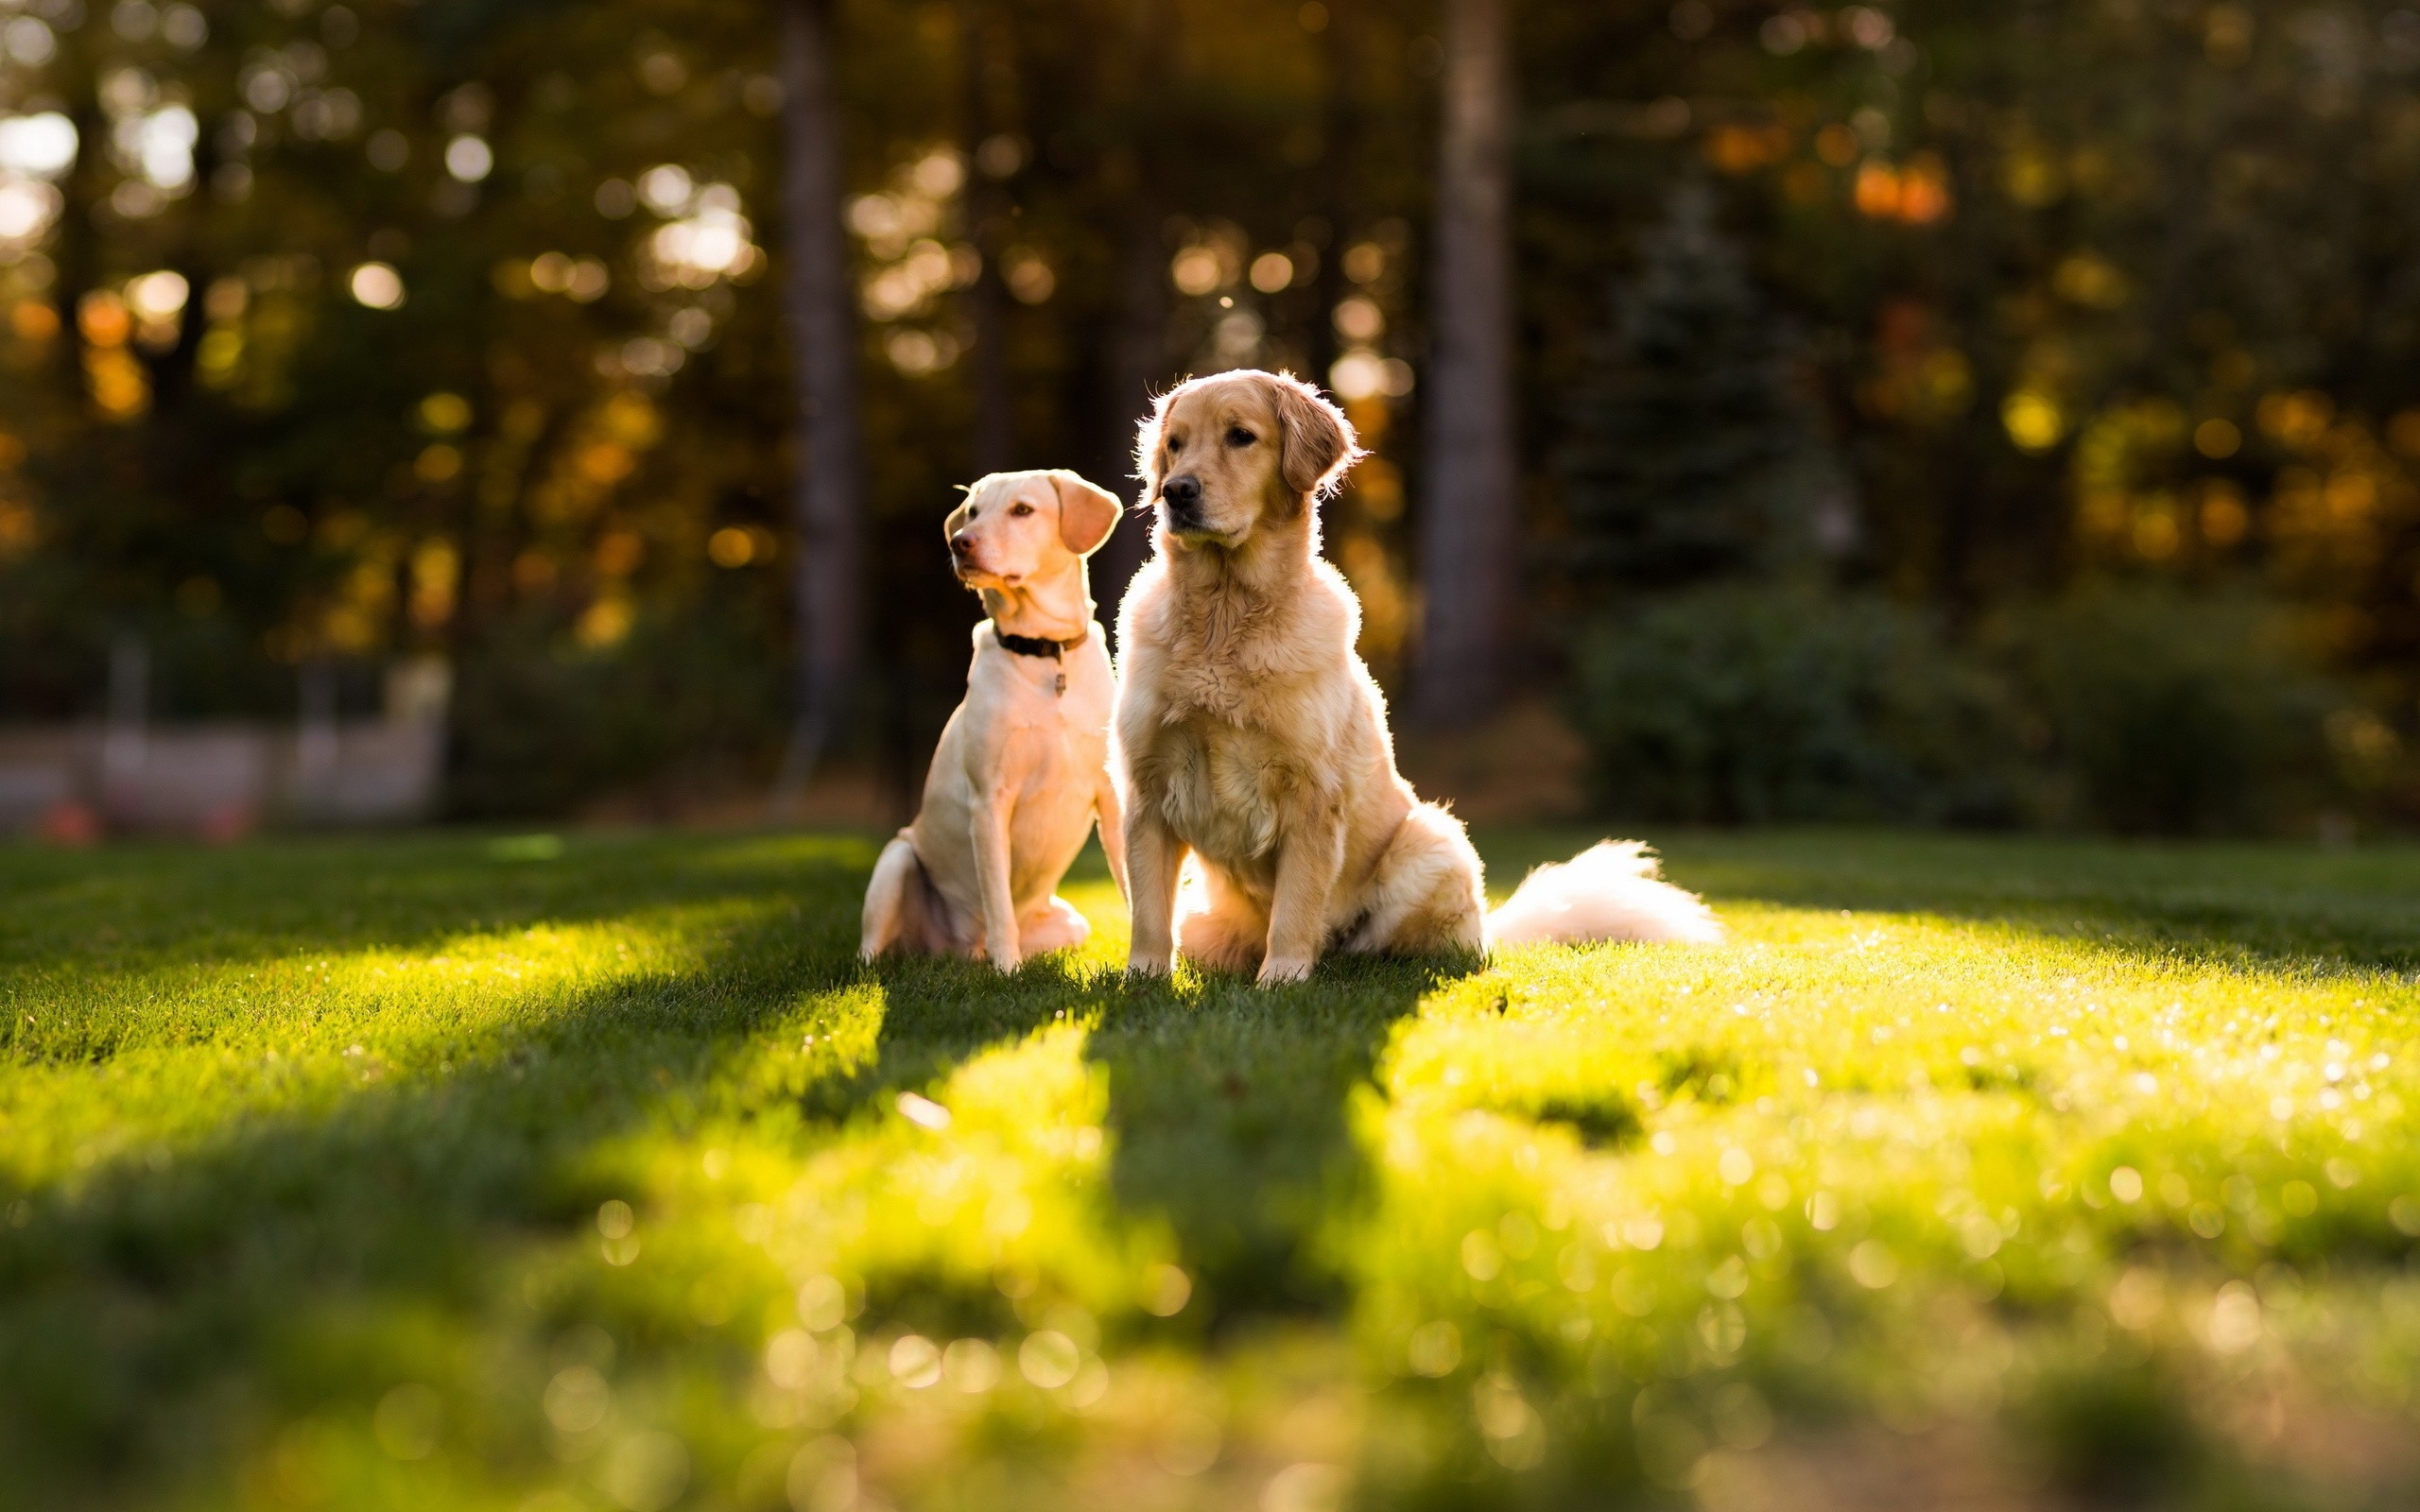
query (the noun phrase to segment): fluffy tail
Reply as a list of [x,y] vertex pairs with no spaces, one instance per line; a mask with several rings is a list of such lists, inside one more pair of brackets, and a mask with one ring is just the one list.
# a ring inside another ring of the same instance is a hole
[[1708,943],[1723,938],[1723,927],[1699,897],[1658,879],[1658,860],[1642,841],[1603,841],[1566,863],[1541,866],[1527,876],[1511,899],[1487,916],[1486,934],[1490,948],[1546,942],[1572,944],[1598,941],[1678,942]]

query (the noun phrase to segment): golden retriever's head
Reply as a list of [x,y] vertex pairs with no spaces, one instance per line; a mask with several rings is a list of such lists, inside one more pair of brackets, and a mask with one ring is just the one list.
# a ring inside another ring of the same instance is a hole
[[1105,542],[1119,519],[1120,505],[1113,495],[1070,472],[1058,470],[994,473],[969,486],[965,498],[948,516],[944,527],[957,576],[970,588],[1011,589],[1077,562]]
[[1288,374],[1240,369],[1188,381],[1162,397],[1138,435],[1137,469],[1167,531],[1186,542],[1239,547],[1264,524],[1300,520],[1360,455],[1350,421],[1312,386]]

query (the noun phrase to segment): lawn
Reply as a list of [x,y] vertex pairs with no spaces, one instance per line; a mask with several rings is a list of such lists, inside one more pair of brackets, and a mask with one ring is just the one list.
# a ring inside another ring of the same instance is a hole
[[[1090,948],[1004,979],[959,962],[859,968],[851,953],[872,841],[856,836],[433,836],[0,856],[0,1506],[36,1508],[972,1509],[1701,1506],[1711,1512],[1956,1506],[2406,1507],[2420,1496],[2420,852],[1791,833],[1663,836],[1671,874],[1712,897],[1736,936],[1721,947],[1536,949],[1492,963],[1331,963],[1307,986],[1265,994],[1228,979],[1122,986],[1123,913],[1097,863],[1069,887],[1099,929]],[[1482,835],[1499,890],[1585,834]]]

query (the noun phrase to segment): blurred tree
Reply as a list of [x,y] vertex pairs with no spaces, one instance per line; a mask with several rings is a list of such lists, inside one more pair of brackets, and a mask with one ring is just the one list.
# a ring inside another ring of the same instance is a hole
[[[1111,69],[1110,103],[1124,126],[1104,163],[1103,178],[1124,201],[1115,208],[1112,280],[1116,303],[1110,323],[1103,399],[1094,446],[1096,481],[1122,495],[1137,495],[1133,451],[1137,427],[1155,395],[1169,387],[1169,264],[1162,228],[1167,210],[1160,179],[1169,167],[1165,143],[1171,22],[1168,0],[1133,0],[1120,9],[1116,65]],[[1112,634],[1127,583],[1151,552],[1152,516],[1149,500],[1134,496],[1128,516],[1092,560],[1094,591]]]
[[861,655],[865,527],[854,312],[843,226],[840,126],[826,0],[784,0],[780,77],[784,98],[782,193],[786,237],[785,300],[800,421],[795,443],[797,554],[793,569],[796,695],[789,745],[776,786],[778,808],[790,808],[846,717]]
[[1022,153],[1013,136],[1000,129],[993,102],[1001,77],[1014,78],[1013,41],[992,25],[989,9],[977,0],[960,0],[958,9],[962,94],[959,131],[962,159],[971,168],[966,209],[968,239],[978,262],[966,293],[975,413],[971,472],[977,476],[1010,469],[1014,452],[1014,424],[1005,348],[1008,293],[1002,268],[1011,206],[1002,181],[1014,172]]
[[[701,766],[757,787],[786,747],[914,774],[959,689],[972,605],[941,564],[932,526],[979,466],[1073,463],[1118,484],[1149,390],[1184,373],[1251,362],[1317,370],[1380,448],[1327,513],[1329,549],[1366,603],[1364,649],[1392,679],[1425,602],[1440,712],[1478,711],[1520,664],[1550,664],[1582,595],[1555,563],[1490,554],[1585,524],[1712,519],[1653,503],[1788,450],[1786,363],[1847,474],[1861,530],[1841,571],[1969,627],[2083,576],[2261,585],[2298,603],[2314,641],[2371,693],[2368,749],[2420,721],[2420,23],[2391,0],[2334,7],[1535,7],[1150,0],[826,0],[821,252],[776,208],[804,92],[783,81],[787,1],[278,0],[259,7],[29,2],[9,7],[0,109],[0,707],[20,719],[95,710],[110,645],[129,632],[151,644],[155,702],[169,715],[290,713],[306,663],[363,705],[390,658],[443,657],[461,687],[458,791],[490,809],[575,805]],[[1730,288],[1708,271],[1658,273],[1674,184],[1709,174],[1758,315],[1672,296],[1720,335],[1702,361],[1657,369],[1606,314],[1606,287]],[[1148,544],[1137,522],[1096,563],[1105,610]],[[824,393],[856,384],[854,425],[792,385],[793,352],[813,355]],[[822,337],[800,333],[783,295],[817,259]],[[1450,27],[1495,26],[1510,54],[1496,64]],[[521,720],[551,730],[566,754],[535,765]],[[1759,349],[1760,320],[1804,340]],[[594,711],[662,710],[652,728]]]
[[1506,0],[1446,0],[1443,87],[1430,296],[1432,306],[1423,531],[1426,612],[1420,656],[1418,710],[1426,720],[1440,725],[1467,722],[1488,712],[1504,693],[1506,632],[1515,582],[1519,495],[1511,387],[1512,323],[1509,231],[1513,101]]

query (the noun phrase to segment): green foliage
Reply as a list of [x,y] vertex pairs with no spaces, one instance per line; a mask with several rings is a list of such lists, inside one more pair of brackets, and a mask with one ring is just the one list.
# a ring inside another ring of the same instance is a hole
[[[153,642],[163,717],[282,715],[299,661],[452,657],[465,726],[462,807],[550,810],[610,781],[618,783],[730,760],[740,735],[761,747],[780,728],[789,652],[790,359],[779,310],[786,234],[776,8],[735,1],[358,0],[343,6],[43,6],[0,60],[0,117],[57,109],[75,118],[82,152],[56,182],[11,200],[0,247],[0,718],[46,720],[90,710],[107,645],[138,631]],[[965,598],[935,530],[955,488],[992,464],[1076,467],[1115,487],[1130,468],[1132,428],[1153,385],[1216,360],[1324,367],[1335,353],[1334,305],[1352,290],[1402,324],[1412,289],[1403,219],[1430,155],[1413,132],[1378,129],[1425,110],[1427,82],[1397,66],[1366,70],[1353,92],[1369,129],[1306,142],[1300,128],[1320,116],[1322,59],[1392,57],[1396,66],[1412,21],[1357,9],[1324,39],[1305,28],[1295,6],[1201,20],[1097,7],[832,7],[867,456],[869,668],[852,743],[905,768],[954,703],[965,668]],[[718,648],[705,679],[769,706],[736,732],[727,698],[652,699],[652,729],[572,732],[538,719],[586,717],[601,665],[647,662],[604,632],[614,625]],[[123,148],[158,111],[189,108],[199,128],[191,171],[151,173]],[[182,310],[127,332],[80,327],[156,271],[184,280]],[[670,266],[666,230],[704,216],[747,251],[726,266]],[[1010,455],[977,458],[979,369],[1008,397]],[[402,284],[397,308],[367,308],[350,278],[364,263],[390,266]],[[971,267],[1008,274],[995,322],[976,342]],[[1224,271],[1216,290],[1172,290],[1169,260],[1204,252]],[[488,753],[561,751],[565,769],[499,773]],[[1243,273],[1264,252],[1304,275],[1262,290]],[[23,238],[13,217],[56,188],[58,210]],[[1348,248],[1378,254],[1361,284],[1340,271]],[[1409,328],[1374,345],[1386,355],[1411,346]],[[718,617],[745,619],[752,638],[723,636]]]
[[[1847,550],[1860,579],[1973,625],[2100,569],[2184,583],[2239,578],[2327,619],[2333,663],[2363,682],[2385,750],[2416,707],[2420,325],[2406,268],[2420,239],[2409,84],[2420,44],[2400,0],[2273,16],[2263,8],[1979,7],[1919,0],[1884,10],[1514,7],[1520,155],[1515,267],[1539,642],[1649,591]],[[583,706],[587,662],[520,648],[623,623],[675,628],[744,604],[750,687],[782,686],[790,483],[775,12],[739,0],[118,7],[22,5],[0,113],[63,111],[84,145],[55,186],[60,213],[0,255],[0,712],[46,720],[91,709],[104,648],[128,630],[150,639],[164,717],[283,714],[298,659],[451,655],[460,686],[524,690],[465,709],[480,721]],[[1372,4],[1118,7],[1018,3],[834,9],[869,459],[871,682],[860,723],[907,768],[952,703],[963,667],[962,598],[937,558],[931,526],[998,430],[1014,464],[1073,465],[1115,482],[1147,383],[1241,361],[1322,370],[1349,346],[1391,391],[1423,350],[1424,237],[1434,165],[1430,18]],[[1416,596],[1398,565],[1426,495],[1413,458],[1426,373],[1409,394],[1356,405],[1379,455],[1334,510],[1332,540],[1392,642]],[[741,219],[760,258],[667,277],[656,237],[694,210],[637,203],[632,185],[662,167]],[[665,713],[648,762],[717,761],[731,731],[722,704],[683,699]],[[157,272],[186,280],[182,311],[128,334],[77,318]],[[180,107],[198,127],[191,176],[147,172],[120,136]],[[374,259],[398,270],[404,303],[372,310],[349,293],[351,270]],[[587,765],[516,800],[553,806],[597,782]],[[444,166],[462,136],[493,157],[475,183]],[[535,748],[527,731],[476,730],[465,749]],[[1845,785],[1898,793],[1902,751]],[[471,771],[471,804],[489,812],[510,785]],[[1959,793],[1919,813],[2007,806]]]
[[[1987,1484],[2014,1465],[2072,1494],[2220,1511],[2259,1487],[2305,1507],[2381,1505],[2409,1482],[2420,1222],[2418,855],[2243,845],[2159,848],[1820,832],[1685,837],[1666,847],[1672,873],[1713,896],[1736,938],[1715,948],[1530,950],[1488,964],[1332,962],[1298,989],[1200,979],[1126,988],[1121,911],[1096,857],[1069,885],[1100,933],[1007,979],[962,962],[854,963],[856,906],[874,844],[858,838],[448,835],[233,850],[0,850],[0,1505],[676,1505],[1058,1508],[1151,1504],[1584,1507],[1759,1486],[1853,1464],[1862,1484]],[[1586,840],[1557,833],[1483,837],[1499,877]],[[2315,1464],[2298,1447],[2358,1423],[2376,1453]]]
[[[1712,166],[1753,279],[1773,318],[1805,331],[1816,394],[1851,473],[1864,577],[1973,624],[2102,570],[2188,585],[2235,576],[2329,617],[2331,665],[2375,679],[2391,724],[2410,733],[2420,617],[2412,612],[2420,520],[2408,504],[2420,454],[2419,328],[2408,269],[2420,238],[2409,100],[2420,33],[2398,0],[2330,8],[1982,7],[1923,0],[1854,12],[1686,11],[1555,6],[1526,13],[1521,84],[1530,128],[1521,197],[1526,401],[1581,449],[1600,446],[1583,413],[1564,420],[1569,394],[1599,382],[1608,269],[1635,258],[1644,270],[1673,184]],[[1597,604],[1542,595],[1535,631],[1553,644]],[[1647,468],[1701,444],[1696,431],[1636,436]],[[1744,98],[1771,102],[1768,116],[1681,106]]]
[[2293,645],[2290,624],[2274,606],[2246,596],[2190,598],[2155,588],[2100,586],[2086,589],[2020,623],[2016,654],[2089,819],[2115,831],[2174,833],[2266,827],[2307,810],[2338,785],[2325,733],[2327,717],[2349,702]]
[[1859,818],[1918,823],[2002,821],[2020,811],[2021,782],[2011,760],[2013,721],[2006,700],[1927,616],[1877,597],[1737,584],[1675,595],[1590,631],[1577,648],[1572,713],[1593,751],[1592,777],[1599,803],[1617,815],[1719,823]]

